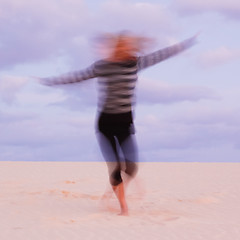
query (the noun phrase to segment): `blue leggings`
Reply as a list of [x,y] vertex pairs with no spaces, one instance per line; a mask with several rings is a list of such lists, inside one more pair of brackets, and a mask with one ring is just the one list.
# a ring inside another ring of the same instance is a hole
[[111,125],[110,123],[105,121],[100,117],[98,123],[98,139],[101,151],[106,162],[108,166],[109,178],[111,185],[116,186],[122,182],[122,178],[121,173],[124,172],[130,177],[134,177],[137,172],[137,163],[138,157],[135,136],[132,132],[132,124],[131,120],[129,123],[124,122],[124,125],[121,121],[121,113],[117,116],[115,115],[116,122],[111,121]]

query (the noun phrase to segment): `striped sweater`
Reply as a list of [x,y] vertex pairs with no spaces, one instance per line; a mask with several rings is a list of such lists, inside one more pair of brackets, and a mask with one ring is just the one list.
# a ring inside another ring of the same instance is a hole
[[86,69],[65,74],[58,77],[46,78],[41,79],[41,83],[45,85],[67,84],[74,83],[97,77],[99,85],[98,111],[113,114],[120,113],[124,113],[132,111],[134,99],[134,90],[136,85],[138,72],[148,67],[158,63],[179,53],[192,46],[195,41],[194,37],[174,45],[143,56],[137,57],[136,60],[130,60],[122,62],[113,62],[102,60],[96,62]]

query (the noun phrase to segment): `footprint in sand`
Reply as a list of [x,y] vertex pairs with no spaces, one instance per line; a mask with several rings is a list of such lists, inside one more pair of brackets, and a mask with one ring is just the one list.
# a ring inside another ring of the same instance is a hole
[[63,183],[68,184],[76,184],[76,182],[75,181],[71,181],[67,180]]
[[75,197],[75,199],[80,198],[92,200],[100,200],[101,197],[96,195],[86,194],[75,192],[71,192],[66,190],[50,189],[52,190],[48,190],[48,194],[49,193],[52,195],[59,195],[64,197],[65,198],[70,198],[74,199]]

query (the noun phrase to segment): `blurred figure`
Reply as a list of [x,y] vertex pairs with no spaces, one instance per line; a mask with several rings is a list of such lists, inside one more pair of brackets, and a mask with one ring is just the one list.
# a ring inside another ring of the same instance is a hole
[[121,210],[119,215],[128,215],[128,208],[125,196],[125,182],[123,182],[123,172],[127,177],[127,181],[131,180],[137,173],[138,152],[136,143],[133,116],[134,96],[134,92],[137,80],[137,73],[142,70],[148,67],[158,63],[187,49],[195,43],[195,36],[177,44],[154,52],[146,55],[141,56],[140,53],[150,41],[149,39],[135,36],[129,33],[122,33],[120,34],[103,36],[100,40],[106,57],[101,60],[97,61],[92,65],[84,70],[73,72],[57,77],[41,79],[41,83],[46,85],[65,84],[80,82],[88,79],[97,77],[99,85],[98,113],[96,126],[97,132],[97,136],[102,153],[106,161],[108,167],[110,184],[119,201]]

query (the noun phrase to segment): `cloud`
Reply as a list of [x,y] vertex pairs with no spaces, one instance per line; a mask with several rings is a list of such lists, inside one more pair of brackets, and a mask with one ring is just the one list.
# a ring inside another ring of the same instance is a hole
[[[60,93],[63,97],[61,101],[51,104],[53,106],[57,106],[63,108],[64,108],[75,111],[84,111],[89,110],[89,107],[92,111],[93,107],[95,110],[97,106],[97,84],[95,80],[91,79],[90,80],[82,82],[78,84],[76,84],[78,83],[59,86],[56,88],[60,89]],[[52,88],[52,92],[56,91],[54,90],[56,89]]]
[[229,18],[238,19],[240,19],[240,2],[237,0],[227,0],[229,1],[221,0],[207,0],[209,1],[199,0],[194,1],[188,0],[176,0],[174,4],[175,4],[180,11],[181,12],[185,14],[190,14],[206,12],[207,11],[218,12]]
[[[0,140],[0,160],[58,161],[97,160],[102,159],[94,133],[94,123],[97,97],[96,80],[91,80],[83,83],[53,88],[39,85],[22,76],[25,72],[34,75],[42,74],[47,77],[52,74],[60,74],[64,72],[84,68],[92,61],[91,38],[95,33],[112,32],[128,29],[134,32],[155,38],[159,41],[160,45],[167,45],[177,38],[178,32],[186,20],[177,19],[169,4],[156,3],[121,0],[98,1],[93,8],[87,8],[96,1],[66,0],[31,0],[1,0],[0,19],[0,71],[12,69],[11,73],[2,75],[0,79],[0,103],[1,107],[0,116],[0,127],[1,131]],[[238,147],[240,142],[239,115],[239,109],[233,109],[237,104],[238,95],[234,95],[237,84],[232,87],[229,81],[225,90],[224,83],[220,86],[208,80],[212,77],[189,66],[186,70],[188,76],[204,77],[203,81],[212,86],[224,95],[222,99],[211,87],[197,86],[195,81],[188,85],[178,85],[151,79],[139,79],[137,90],[137,118],[136,122],[137,136],[140,146],[140,153],[144,152],[150,160],[165,161],[171,158],[177,161],[188,159],[208,160],[217,155],[228,160],[230,153],[239,159],[239,152],[232,150]],[[239,1],[196,1],[179,0],[173,1],[180,13],[189,14],[201,13],[208,11],[220,13],[230,18],[239,19]],[[225,46],[200,53],[197,62],[204,67],[211,67],[229,63],[237,64],[240,55],[238,49]],[[219,74],[219,81],[228,73],[223,69],[217,69]],[[193,27],[192,21],[197,19],[188,18],[188,29]],[[229,31],[234,31],[233,26],[229,25]],[[172,75],[178,77],[175,71]],[[235,31],[232,39],[238,39],[234,35]],[[233,74],[237,76],[237,69]],[[213,156],[208,156],[209,151]]]
[[0,100],[8,104],[10,104],[14,102],[18,93],[26,84],[28,80],[28,79],[24,77],[20,77],[5,75],[4,75],[0,77]]
[[236,60],[240,60],[240,49],[232,49],[225,47],[219,47],[219,48],[211,50],[204,52],[198,56],[197,61],[201,66],[206,67],[211,67],[229,63],[234,61]]
[[[127,29],[137,31],[142,33],[142,34],[146,33],[150,33],[159,34],[160,30],[156,32],[157,29],[161,29],[161,32],[168,32],[175,27],[174,26],[171,12],[167,8],[165,5],[157,3],[157,4],[146,2],[131,3],[128,1],[113,0],[107,1],[102,5],[101,12],[104,14],[99,15],[102,22],[106,23],[106,26],[111,26],[111,29],[118,28],[117,30]],[[101,17],[104,16],[104,18]],[[111,21],[108,20],[111,19]]]
[[94,117],[84,114],[81,112],[68,113],[63,111],[49,111],[42,115],[32,114],[25,114],[21,111],[17,112],[4,112],[2,111],[0,116],[0,126],[1,130],[0,141],[1,150],[0,155],[0,160],[15,161],[65,161],[92,160],[96,159],[95,152],[99,153],[96,144],[96,140],[94,134]]
[[37,115],[32,113],[26,112],[20,112],[20,113],[8,111],[0,111],[0,124],[4,124],[2,126],[5,124],[6,124],[12,123],[11,124],[18,122],[18,123],[21,122],[29,121],[33,120],[36,116]]
[[207,151],[213,149],[218,149],[221,153],[221,148],[230,147],[235,148],[239,145],[240,139],[240,126],[239,128],[240,115],[235,113],[239,111],[235,108],[228,110],[218,108],[217,110],[209,106],[201,107],[197,106],[194,108],[182,108],[181,111],[172,111],[170,115],[165,113],[163,113],[160,117],[152,113],[147,113],[137,120],[137,128],[140,144],[143,151],[153,151],[160,152],[169,149],[189,149],[187,150],[195,149],[199,151],[203,150]]
[[203,99],[219,99],[218,94],[211,89],[207,87],[199,86],[188,86],[180,85],[182,86],[172,85],[159,81],[155,80],[155,81],[147,79],[140,79],[138,87],[138,99],[140,104],[167,104],[185,101],[196,102],[194,101],[199,101]]
[[57,54],[59,55],[63,52],[69,49],[69,45],[73,45],[77,42],[72,42],[76,36],[82,35],[79,33],[84,29],[86,33],[87,27],[86,23],[88,19],[88,13],[82,1],[69,1],[65,0],[59,1],[55,0],[51,1],[43,0],[35,0],[31,1],[23,0],[20,2],[16,0],[11,1],[3,0],[1,1],[0,20],[0,49],[1,53],[0,68],[21,64],[25,62],[35,61],[51,57]]
[[[24,0],[19,1],[15,0],[10,1],[6,0],[1,0],[0,19],[0,51],[1,55],[0,62],[0,69],[7,69],[20,64],[36,62],[48,59],[54,59],[60,56],[64,56],[66,60],[75,68],[88,63],[93,56],[90,54],[91,46],[91,39],[96,33],[108,31],[131,30],[137,31],[142,34],[151,33],[161,37],[164,41],[166,33],[171,32],[174,27],[172,16],[165,6],[160,4],[140,3],[130,3],[127,1],[103,1],[94,12],[87,7],[87,3],[80,0],[54,0],[50,1],[44,0],[34,0],[30,1]],[[161,29],[160,32],[155,30]]]

